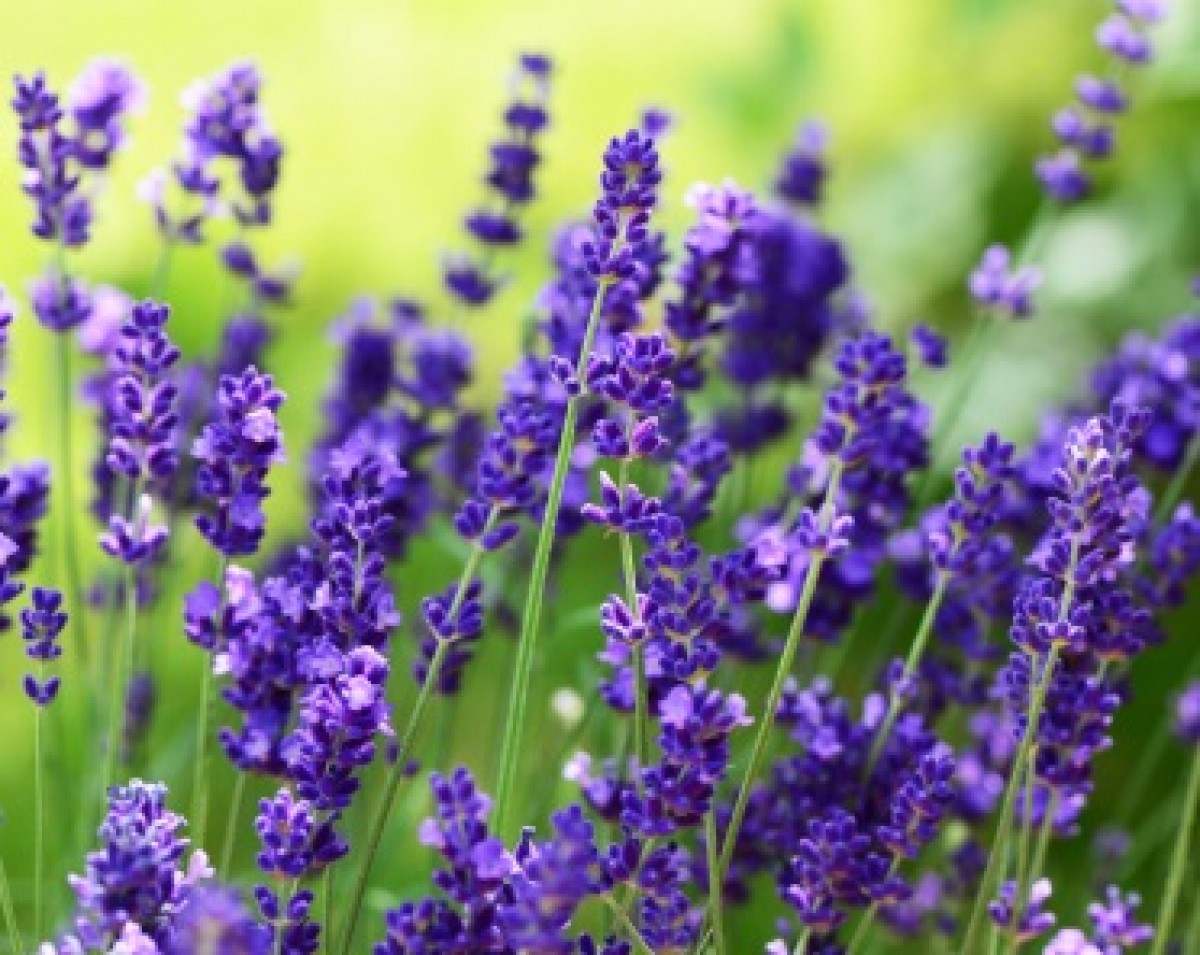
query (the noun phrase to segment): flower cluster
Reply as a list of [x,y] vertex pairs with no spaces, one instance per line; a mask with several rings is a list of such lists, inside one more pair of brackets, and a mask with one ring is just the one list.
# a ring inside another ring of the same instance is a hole
[[178,390],[170,374],[180,355],[165,332],[170,310],[165,306],[148,300],[134,306],[111,353],[112,380],[108,423],[110,436],[105,464],[129,483],[135,511],[130,520],[120,514],[110,515],[108,532],[100,539],[106,553],[128,564],[139,564],[153,558],[166,540],[166,527],[149,525],[150,497],[145,491],[170,480],[177,467]]
[[465,228],[481,251],[475,259],[464,254],[450,257],[444,265],[445,286],[457,300],[467,307],[482,307],[492,299],[500,287],[500,279],[493,273],[492,258],[495,251],[518,243],[523,238],[519,215],[535,196],[534,174],[541,159],[536,146],[538,136],[544,132],[549,122],[547,105],[552,61],[542,54],[525,54],[520,57],[513,79],[513,99],[504,112],[505,136],[490,147],[491,166],[485,178],[492,202],[474,210],[466,217]]
[[240,375],[222,377],[218,393],[215,420],[205,426],[192,448],[192,455],[201,463],[197,475],[197,493],[213,503],[214,513],[201,515],[195,525],[214,548],[228,557],[255,553],[265,533],[265,518],[260,505],[269,492],[265,483],[270,467],[283,459],[283,441],[277,414],[284,400],[284,394],[275,388],[272,377],[248,366]]
[[[1087,197],[1094,187],[1088,166],[1112,155],[1115,143],[1114,118],[1129,109],[1128,95],[1114,79],[1084,73],[1076,82],[1076,105],[1065,108],[1055,115],[1052,126],[1062,148],[1055,154],[1041,159],[1036,163],[1036,173],[1047,196],[1061,203],[1073,203]],[[1117,0],[1115,9],[1096,31],[1096,44],[1113,59],[1114,70],[1145,67],[1153,59],[1153,46],[1146,30],[1165,16],[1165,3],[1161,0]]]
[[114,788],[109,794],[107,814],[97,833],[103,848],[88,855],[84,875],[69,878],[76,897],[77,913],[74,923],[74,949],[70,939],[61,943],[61,952],[99,949],[107,951],[131,932],[142,935],[151,943],[167,947],[174,915],[186,908],[191,892],[213,874],[205,853],[197,850],[185,864],[189,841],[178,833],[186,821],[166,807],[166,786],[133,780],[127,787]]
[[[39,670],[48,662],[56,660],[63,652],[58,640],[67,622],[67,616],[62,610],[62,594],[54,590],[36,587],[32,590],[30,606],[21,611],[22,635],[26,643],[26,656],[39,662]],[[41,678],[28,674],[24,678],[24,688],[27,696],[39,707],[44,707],[54,700],[60,687],[60,677]]]

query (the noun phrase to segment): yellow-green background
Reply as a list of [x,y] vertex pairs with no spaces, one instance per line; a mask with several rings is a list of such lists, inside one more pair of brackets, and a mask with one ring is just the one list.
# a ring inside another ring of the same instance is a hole
[[[1068,98],[1074,73],[1101,65],[1090,34],[1110,5],[1100,0],[703,0],[572,2],[341,0],[80,0],[0,1],[0,66],[5,72],[45,68],[60,88],[97,53],[123,57],[147,79],[152,96],[101,198],[92,246],[75,261],[82,275],[144,293],[158,252],[150,215],[132,196],[138,179],[173,153],[179,135],[183,86],[238,59],[253,58],[265,72],[265,105],[287,149],[274,226],[263,241],[273,261],[294,260],[302,269],[293,307],[280,314],[269,364],[291,397],[284,417],[295,463],[317,425],[318,401],[331,369],[325,326],[357,294],[417,293],[442,310],[437,267],[441,253],[460,244],[460,217],[474,200],[515,53],[540,49],[555,58],[552,126],[525,249],[511,260],[515,283],[469,330],[480,348],[480,403],[493,397],[544,269],[553,224],[589,208],[604,139],[630,125],[647,104],[668,108],[678,119],[663,150],[669,172],[662,216],[676,232],[688,221],[682,198],[692,181],[731,178],[755,187],[767,183],[799,120],[820,115],[832,129],[830,200],[821,218],[848,243],[858,282],[891,329],[923,317],[956,336],[968,314],[960,292],[964,275],[989,239],[1019,240],[1038,203],[1029,164],[1049,143],[1047,116]],[[1119,131],[1120,158],[1102,180],[1101,198],[1055,223],[1042,257],[1050,273],[1043,317],[1001,337],[964,421],[964,436],[990,424],[1026,436],[1045,400],[1069,393],[1087,363],[1130,327],[1157,327],[1187,303],[1187,279],[1200,260],[1200,2],[1176,0],[1171,22],[1159,32],[1164,61],[1135,86],[1136,113]],[[6,740],[0,756],[0,798],[12,820],[0,841],[18,881],[26,871],[29,711],[17,688],[22,665],[15,639],[0,649],[0,712]],[[23,320],[11,352],[11,401],[19,415],[9,454],[52,456],[52,368],[45,333]],[[169,281],[174,333],[191,355],[212,348],[226,292],[208,248],[179,256]],[[19,296],[46,254],[31,238],[15,160],[0,162],[0,280]],[[493,706],[508,663],[501,647],[460,704],[459,732],[466,752],[487,747],[465,731]],[[186,719],[196,662],[171,624],[150,637],[171,646],[168,717]],[[293,465],[276,483],[274,530],[297,529],[302,519],[301,471]],[[431,549],[400,579],[406,605],[452,573],[446,557]],[[13,122],[0,122],[0,158],[13,155]],[[183,752],[163,771],[186,780]],[[178,749],[179,738],[163,731],[155,739]],[[1161,696],[1136,717],[1155,718]],[[580,590],[603,590],[605,578]]]

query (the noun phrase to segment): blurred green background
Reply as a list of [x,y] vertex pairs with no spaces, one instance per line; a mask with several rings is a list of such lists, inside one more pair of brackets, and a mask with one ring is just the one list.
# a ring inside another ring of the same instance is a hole
[[[540,49],[555,58],[553,122],[526,246],[509,260],[515,281],[470,329],[481,355],[476,400],[487,405],[519,344],[519,330],[545,272],[547,242],[557,222],[587,210],[594,195],[600,149],[649,105],[665,106],[678,120],[663,150],[669,173],[663,217],[677,237],[688,217],[682,198],[693,181],[733,178],[748,186],[766,185],[801,119],[818,115],[831,126],[833,179],[821,220],[849,246],[857,281],[889,329],[925,319],[957,338],[969,314],[961,289],[965,275],[989,240],[1020,240],[1039,206],[1030,162],[1049,145],[1048,116],[1069,98],[1073,74],[1101,64],[1091,33],[1110,5],[1100,0],[607,0],[603,3],[517,0],[205,0],[51,0],[30,4],[0,3],[0,62],[8,72],[45,68],[61,89],[94,54],[116,55],[133,65],[150,85],[150,102],[100,199],[93,243],[75,262],[78,273],[143,294],[158,255],[151,215],[133,196],[137,181],[175,152],[182,120],[179,93],[189,82],[245,57],[257,61],[266,76],[265,104],[286,151],[275,225],[263,239],[269,261],[294,261],[302,269],[293,307],[279,314],[269,365],[291,397],[284,415],[293,463],[275,482],[273,532],[297,531],[303,519],[302,462],[334,356],[324,330],[357,294],[416,294],[444,313],[438,257],[461,243],[460,218],[475,199],[515,54]],[[993,426],[1016,438],[1028,436],[1046,402],[1070,394],[1085,367],[1131,327],[1157,328],[1187,304],[1187,281],[1200,262],[1200,2],[1181,0],[1158,36],[1162,60],[1134,82],[1135,113],[1120,127],[1120,157],[1104,172],[1099,198],[1055,221],[1043,250],[1049,279],[1038,319],[999,335],[958,437]],[[10,399],[19,416],[9,446],[10,457],[53,456],[52,366],[46,334],[25,320],[12,345]],[[0,766],[0,799],[11,819],[0,841],[20,883],[30,757],[29,709],[16,689],[22,665],[16,640],[0,648],[4,681],[0,716],[9,732]],[[191,355],[210,350],[220,331],[224,285],[210,246],[178,255],[168,283],[175,335]],[[186,724],[198,660],[166,616],[155,634],[172,675],[155,771],[186,780]],[[0,165],[0,280],[20,298],[46,253],[28,234],[29,212],[13,158]],[[400,584],[406,606],[451,575],[454,557],[432,547],[420,550]],[[488,714],[509,666],[504,646],[488,649],[469,686],[468,713]],[[575,682],[579,642],[553,666],[556,681]],[[397,892],[416,890],[410,863],[391,860]],[[486,753],[491,742],[474,737],[458,717],[463,751]],[[0,157],[14,155],[14,122],[0,122]],[[578,583],[580,601],[596,601],[606,578]],[[1161,695],[1131,719],[1131,735],[1162,706]],[[1124,767],[1118,754],[1107,762],[1105,777]],[[418,795],[400,825],[421,814]],[[921,381],[936,405],[939,382]],[[64,854],[57,871],[78,863]]]

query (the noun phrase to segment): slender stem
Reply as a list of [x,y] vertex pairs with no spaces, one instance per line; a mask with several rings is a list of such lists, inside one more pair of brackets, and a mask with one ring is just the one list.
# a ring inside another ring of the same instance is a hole
[[[207,653],[203,660],[200,690],[200,704],[197,720],[193,773],[193,800],[191,820],[191,828],[196,846],[203,846],[206,831],[209,795],[209,772],[211,768],[209,740],[209,729],[213,720],[216,703],[213,680],[213,661]],[[220,597],[217,613],[218,632],[222,629],[227,597],[226,584],[230,560],[227,555],[221,554],[217,576],[217,585]]]
[[[1042,872],[1054,827],[1054,823],[1058,808],[1059,796],[1057,789],[1051,789],[1045,813],[1039,828],[1037,843],[1031,865],[1026,869],[1023,863],[1019,863],[1017,882],[1017,892],[1014,897],[1012,921],[1014,928],[1020,926],[1025,906],[1028,900],[1031,886],[1037,874]],[[1014,930],[1010,936],[1008,949],[1009,955],[1015,955],[1020,945],[1020,933]],[[1025,807],[1027,813],[1031,811],[1029,801]]]
[[333,912],[334,869],[333,865],[327,865],[322,874],[323,920],[324,931],[329,939],[335,938]]
[[1175,471],[1170,483],[1164,491],[1155,512],[1155,522],[1161,524],[1170,518],[1172,512],[1186,489],[1188,481],[1200,456],[1200,430],[1189,441],[1181,464]]
[[170,237],[164,236],[150,284],[150,297],[159,301],[164,297],[170,272],[175,243]]
[[811,928],[807,926],[803,926],[800,931],[793,951],[793,955],[806,955],[808,944],[811,934]]
[[1192,907],[1193,909],[1193,915],[1186,933],[1183,951],[1188,952],[1195,952],[1200,951],[1200,899],[1194,898]]
[[[868,907],[859,923],[848,947],[846,955],[856,955],[869,936],[871,927],[878,913],[880,903],[876,900]],[[888,877],[894,875],[899,866],[900,858],[895,856],[890,867]]]
[[601,897],[615,917],[617,922],[627,935],[637,951],[645,955],[654,955],[654,951],[646,941],[624,911],[612,898],[608,893]]
[[1178,900],[1190,858],[1190,840],[1200,802],[1200,747],[1196,747],[1192,758],[1191,767],[1181,819],[1170,868],[1167,877],[1159,915],[1154,933],[1151,955],[1162,955],[1166,950]]
[[[760,771],[777,714],[778,704],[787,680],[790,675],[793,661],[799,646],[825,557],[823,553],[815,553],[806,572],[802,591],[786,639],[753,744],[749,763],[740,787],[726,832],[716,878],[722,883],[730,865],[753,786]],[[832,464],[820,517],[823,530],[829,530],[841,480],[842,466],[839,460]]]
[[[35,815],[34,828],[35,849],[34,858],[34,934],[37,939],[43,938],[43,895],[45,848],[44,840],[45,818],[43,727],[43,706],[35,705],[34,745],[34,811]],[[44,662],[39,662],[39,671],[44,669]],[[43,678],[39,672],[39,679]]]
[[3,913],[6,931],[8,936],[10,949],[14,954],[24,951],[17,926],[11,894],[11,889],[3,859],[4,855],[0,854],[0,909]]
[[[632,659],[635,695],[634,702],[634,752],[639,768],[646,765],[648,740],[647,690],[643,647],[640,643],[633,648]],[[640,620],[636,570],[632,540],[630,534],[622,532],[619,536],[624,580],[629,611]],[[629,480],[629,463],[627,459],[621,461],[619,469],[619,492],[623,500]]]
[[232,794],[221,858],[221,865],[219,871],[223,877],[229,878],[233,851],[245,789],[247,773],[239,770],[235,775],[234,789]]
[[401,782],[405,777],[405,765],[410,754],[412,745],[436,686],[451,646],[448,642],[439,641],[408,722],[400,738],[392,771],[388,778],[382,798],[368,834],[365,854],[351,893],[341,951],[345,953],[351,952],[358,919],[373,863],[379,849]]
[[949,574],[939,572],[936,584],[910,648],[901,679],[901,693],[892,692],[887,712],[873,743],[866,769],[865,776],[869,778],[885,746],[896,721],[904,706],[907,688],[921,663],[931,634],[934,622],[942,604],[949,585]]
[[[576,395],[568,399],[546,505],[537,541],[518,643],[517,656],[501,750],[499,775],[496,790],[495,815],[498,833],[508,833],[507,816],[525,718],[547,575],[564,487],[574,446],[576,421],[580,396]],[[611,279],[600,279],[594,296],[576,368],[576,376],[581,382],[586,379],[587,368]]]
[[946,445],[970,404],[969,399],[971,389],[978,383],[980,366],[988,351],[987,345],[999,323],[998,319],[985,310],[977,309],[964,348],[964,357],[944,405],[944,412],[938,416],[930,440],[930,465],[915,497],[916,512],[924,511],[932,499],[945,463],[947,449]]
[[85,609],[87,605],[80,562],[75,519],[74,446],[73,426],[74,388],[72,365],[72,337],[67,334],[60,334],[56,337],[59,384],[59,457],[62,515],[61,552],[70,602],[71,618],[69,625],[74,636],[77,654],[85,670],[90,664],[90,642],[87,634]]
[[1139,768],[1128,786],[1124,787],[1117,809],[1113,816],[1114,822],[1119,826],[1127,826],[1140,806],[1148,788],[1156,774],[1157,765],[1168,751],[1170,740],[1169,732],[1160,726],[1145,744],[1138,760]]
[[720,877],[720,868],[718,862],[718,835],[716,821],[716,804],[714,800],[705,818],[705,833],[707,857],[709,890],[709,907],[712,922],[714,946],[716,955],[724,955],[725,951],[723,911],[723,885]]
[[122,646],[114,663],[110,686],[110,707],[105,780],[109,786],[118,784],[118,765],[124,714],[124,702],[123,693],[133,672],[133,660],[136,642],[137,596],[136,570],[129,564],[124,575],[124,594],[126,617]]
[[1048,653],[1042,675],[1035,685],[1027,721],[1004,794],[992,849],[980,883],[962,948],[962,952],[974,952],[983,922],[983,916],[1002,860],[1006,853],[1008,839],[1013,825],[1013,812],[1022,774],[1021,769],[1027,762],[1061,650],[1060,646],[1055,642]]
[[1034,826],[1032,820],[1034,809],[1036,781],[1035,762],[1038,749],[1036,742],[1031,748],[1024,769],[1024,791],[1021,828],[1018,838],[1017,863],[1015,883],[1016,887],[1012,905],[1012,922],[1013,930],[1010,937],[1009,945],[1018,944],[1019,928],[1024,910],[1028,883],[1030,875],[1029,858],[1032,848]]
[[879,904],[876,900],[867,908],[858,925],[846,951],[847,955],[857,955],[870,933],[870,929],[878,912]]

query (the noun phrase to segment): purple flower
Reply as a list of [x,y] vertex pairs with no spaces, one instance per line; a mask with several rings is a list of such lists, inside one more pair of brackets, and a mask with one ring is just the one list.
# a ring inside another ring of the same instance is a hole
[[[1116,82],[1091,75],[1083,75],[1077,79],[1075,93],[1079,105],[1059,112],[1051,124],[1062,147],[1056,155],[1039,158],[1035,166],[1035,172],[1048,198],[1067,204],[1082,200],[1090,194],[1092,185],[1090,174],[1084,167],[1085,162],[1105,159],[1113,153],[1115,136],[1111,120],[1128,109],[1128,96]],[[1145,67],[1153,58],[1153,46],[1146,33],[1146,26],[1158,20],[1165,9],[1157,0],[1131,0],[1117,4],[1118,9],[1100,24],[1095,33],[1096,44],[1116,61],[1118,67]]]
[[510,881],[513,900],[500,909],[499,918],[507,941],[514,949],[543,952],[547,955],[568,955],[576,949],[568,934],[569,925],[576,911],[585,900],[606,890],[607,884],[592,825],[578,805],[571,805],[551,816],[552,839],[534,844],[527,834],[515,853],[517,864]]
[[93,308],[92,292],[81,280],[75,279],[56,269],[52,268],[31,282],[29,292],[32,309],[40,324],[54,332],[65,332],[80,326],[90,318]]
[[829,136],[827,127],[819,121],[811,120],[801,125],[792,148],[785,154],[784,161],[775,181],[775,192],[781,199],[801,205],[814,206],[820,205],[828,172],[826,157]]
[[889,338],[873,332],[866,332],[861,337],[843,340],[834,359],[834,367],[842,380],[826,393],[822,418],[811,440],[826,457],[837,458],[846,466],[863,460],[872,446],[882,438],[882,429],[887,423],[896,405],[906,373],[906,363],[903,353],[895,349]]
[[[21,611],[22,634],[27,657],[39,662],[39,674],[45,663],[58,659],[63,651],[58,641],[67,622],[67,614],[62,611],[62,594],[57,590],[34,587],[31,594],[31,605]],[[60,677],[41,678],[28,674],[24,678],[24,688],[27,696],[39,707],[45,707],[55,699],[60,686]]]
[[220,383],[214,420],[205,426],[191,453],[201,463],[197,475],[197,493],[214,504],[214,512],[196,517],[196,526],[213,547],[227,556],[250,555],[257,550],[265,531],[265,517],[260,504],[269,493],[265,483],[270,467],[283,460],[283,438],[276,416],[284,400],[284,394],[275,388],[271,377],[249,367],[239,376],[223,376]]
[[270,950],[278,955],[313,955],[320,950],[321,926],[310,918],[314,894],[309,890],[302,890],[287,898],[264,885],[256,885],[254,892],[261,916],[268,923],[270,935]]
[[62,129],[63,114],[58,95],[49,88],[44,74],[39,72],[28,79],[14,76],[15,95],[11,103],[20,123],[21,134],[18,144],[18,158],[25,171],[24,191],[34,202],[36,215],[32,233],[39,238],[69,247],[81,246],[88,241],[92,216],[91,205],[80,189],[81,179],[75,167],[76,144]]
[[929,326],[923,323],[917,323],[910,331],[910,340],[918,355],[922,364],[931,368],[944,368],[948,362],[948,349],[946,339]]
[[989,913],[994,923],[1007,933],[1015,933],[1019,941],[1028,941],[1050,930],[1056,922],[1054,915],[1043,911],[1043,907],[1050,897],[1052,890],[1050,880],[1041,877],[1030,886],[1028,900],[1021,908],[1020,926],[1013,926],[1014,913],[1013,908],[1017,889],[1014,882],[1008,881],[1001,886],[999,899],[989,903]]
[[537,138],[548,127],[547,105],[551,64],[547,57],[537,54],[526,54],[520,57],[512,84],[512,100],[504,113],[505,135],[490,148],[491,166],[485,178],[490,193],[487,202],[474,210],[466,219],[466,229],[480,249],[474,257],[463,254],[450,257],[444,265],[444,282],[451,294],[466,306],[479,307],[487,304],[499,288],[500,280],[493,272],[492,257],[495,248],[516,244],[522,237],[520,214],[535,196],[534,176],[541,158],[536,146]]
[[163,951],[167,955],[191,955],[203,950],[222,955],[271,955],[271,931],[253,918],[235,891],[219,886],[205,886],[190,893],[187,904],[175,918]]
[[937,834],[938,826],[953,800],[953,788],[951,783],[955,770],[955,761],[948,747],[940,747],[921,758],[914,771],[893,794],[890,801],[890,817],[887,825],[878,829],[878,838],[897,856],[911,859],[917,857],[926,844]]
[[1012,318],[1028,318],[1033,312],[1032,294],[1042,283],[1041,271],[1032,267],[1024,267],[1011,271],[1011,254],[1005,246],[993,245],[986,250],[979,264],[970,276],[969,289],[972,296],[979,304],[994,309],[997,314]]
[[[158,227],[166,242],[200,243],[207,220],[220,212],[222,197],[243,229],[263,226],[271,221],[271,197],[278,182],[283,151],[281,143],[272,132],[260,102],[261,78],[254,65],[241,62],[210,78],[196,82],[184,93],[183,102],[189,116],[185,130],[183,152],[171,165],[170,172],[159,170],[143,185],[142,195],[153,207]],[[189,205],[175,210],[169,208],[166,193],[169,180],[173,182]],[[231,184],[222,180],[218,162],[230,165],[239,193],[231,196]]]
[[413,952],[489,952],[503,950],[506,941],[498,923],[497,911],[500,895],[516,865],[512,857],[489,831],[490,800],[478,791],[470,772],[461,767],[447,777],[435,772],[431,777],[435,816],[424,821],[418,833],[421,843],[435,850],[445,861],[445,866],[434,873],[434,883],[448,900],[429,898],[394,909],[386,914],[387,938],[374,949],[376,955],[402,955]]
[[1175,732],[1184,742],[1193,745],[1200,745],[1200,680],[1190,684],[1179,696],[1176,702],[1175,725]]
[[67,109],[74,123],[74,158],[85,168],[99,170],[107,168],[116,152],[123,143],[126,135],[124,124],[128,114],[138,111],[145,102],[145,86],[126,65],[114,60],[101,58],[90,62],[68,90]]
[[[124,476],[136,490],[170,480],[179,464],[176,440],[178,421],[178,390],[169,374],[180,356],[165,331],[170,309],[148,300],[134,306],[110,357],[112,379],[108,421],[109,437],[106,465],[116,474]],[[148,527],[149,498],[139,495],[134,502],[136,513],[128,520],[116,513],[110,517],[109,533],[102,538],[103,549],[127,563],[141,563],[153,557],[166,538],[165,528]]]
[[688,193],[688,203],[695,209],[696,221],[684,238],[684,257],[675,276],[676,295],[665,305],[665,324],[673,336],[682,343],[683,353],[675,373],[675,382],[680,388],[696,390],[703,382],[704,374],[692,348],[715,332],[727,309],[736,302],[747,281],[752,275],[752,237],[758,213],[752,193],[729,183],[719,187],[699,184]]
[[390,709],[384,690],[389,669],[386,659],[370,646],[358,646],[345,655],[336,674],[312,685],[303,699],[297,727],[283,744],[281,752],[295,781],[298,794],[321,812],[346,810],[362,784],[357,774],[375,760],[377,736],[393,734],[388,721]]
[[1155,933],[1149,925],[1137,924],[1136,911],[1141,902],[1140,896],[1136,893],[1123,894],[1117,886],[1108,886],[1105,903],[1095,902],[1088,905],[1088,913],[1094,927],[1094,941],[1106,955],[1118,955],[1127,949],[1132,949],[1150,940]]
[[255,823],[261,846],[256,862],[265,875],[284,880],[289,880],[319,871],[346,853],[347,846],[334,832],[331,820],[320,818],[310,802],[295,798],[287,787],[280,789],[274,797],[261,799]]
[[598,281],[613,283],[640,279],[644,269],[641,259],[650,237],[648,226],[662,178],[654,142],[636,129],[630,129],[622,139],[614,136],[604,154],[605,170],[601,177],[601,198],[597,201],[593,215],[597,230],[595,238],[583,250],[587,270]]
[[870,837],[859,830],[855,818],[844,810],[834,809],[826,815],[812,819],[807,826],[807,835],[798,843],[798,852],[780,876],[781,893],[786,901],[797,910],[800,920],[807,926],[821,932],[830,932],[839,927],[846,917],[841,905],[865,906],[873,901],[890,902],[903,900],[908,893],[903,883],[889,875],[890,863],[886,856],[872,851]]
[[[0,473],[0,607],[9,603],[24,590],[24,585],[17,577],[29,570],[38,551],[38,524],[47,512],[50,485],[49,470],[45,464],[37,464],[12,466]],[[11,626],[11,619],[0,612],[0,632]]]
[[698,826],[708,811],[717,786],[726,775],[730,758],[729,737],[735,729],[751,724],[744,699],[736,694],[726,696],[718,691],[678,684],[659,703],[661,763],[643,770],[641,796],[630,793],[622,817],[626,825],[646,836],[669,834],[679,828]]
[[128,922],[132,922],[156,944],[166,944],[173,915],[186,905],[194,887],[212,874],[203,851],[195,851],[185,868],[180,867],[190,843],[178,834],[186,820],[166,808],[166,786],[133,780],[127,787],[115,787],[109,792],[107,813],[98,833],[103,848],[88,855],[84,875],[68,877],[78,903],[74,930],[84,947],[106,950],[120,937]]

